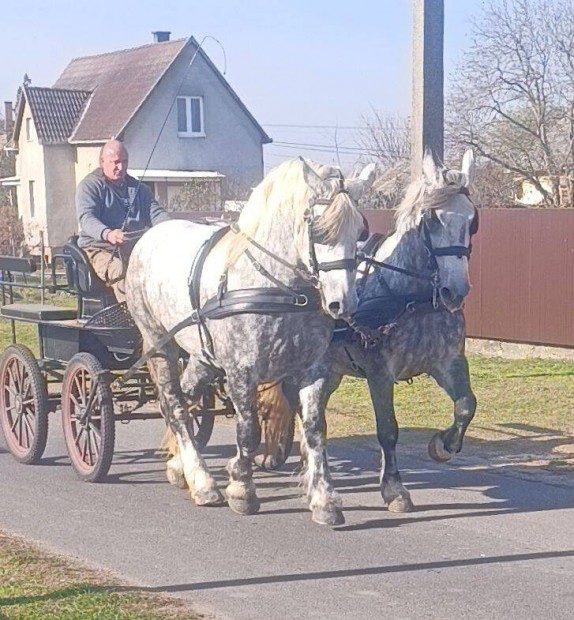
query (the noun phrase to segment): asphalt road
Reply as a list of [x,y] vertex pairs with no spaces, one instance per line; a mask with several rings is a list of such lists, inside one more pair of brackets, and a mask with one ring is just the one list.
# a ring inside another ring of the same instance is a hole
[[[294,458],[286,473],[257,473],[256,481],[263,505],[258,516],[238,517],[227,508],[194,508],[186,492],[171,487],[164,478],[164,463],[153,453],[162,433],[160,421],[150,421],[119,425],[114,463],[108,483],[88,484],[78,481],[67,460],[58,418],[53,416],[45,462],[38,466],[21,466],[8,454],[0,434],[0,529],[36,540],[60,552],[112,570],[149,590],[171,593],[191,601],[197,610],[232,619],[460,618],[485,619],[573,618],[574,614],[574,484],[550,484],[548,479],[527,479],[466,467],[464,461],[439,466],[426,458],[425,447],[400,456],[405,482],[418,509],[413,513],[401,516],[385,511],[378,491],[377,452],[342,442],[332,446],[332,465],[346,508],[346,524],[334,529],[314,525],[298,494]],[[206,453],[209,465],[223,483],[225,463],[232,452],[233,426],[218,425]]]

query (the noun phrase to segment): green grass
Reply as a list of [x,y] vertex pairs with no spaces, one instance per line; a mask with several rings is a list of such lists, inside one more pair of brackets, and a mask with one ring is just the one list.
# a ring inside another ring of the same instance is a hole
[[192,612],[183,602],[166,597],[145,593],[121,583],[109,574],[67,560],[42,550],[18,538],[8,537],[0,532],[0,617],[12,620],[78,620],[82,619],[115,620],[171,620],[196,619],[202,617]]
[[[552,430],[574,435],[574,363],[537,359],[511,360],[471,356],[469,360],[472,384],[478,403],[476,416],[470,428],[470,436],[481,436],[480,429],[504,432],[513,427],[530,427],[533,431]],[[400,383],[395,388],[395,409],[400,426],[415,429],[434,429],[449,426],[452,420],[452,402],[443,390],[429,377],[422,376],[414,379],[413,384]],[[332,397],[329,407],[329,435],[340,436],[374,432],[374,419],[368,389],[364,379],[345,378],[340,388]]]

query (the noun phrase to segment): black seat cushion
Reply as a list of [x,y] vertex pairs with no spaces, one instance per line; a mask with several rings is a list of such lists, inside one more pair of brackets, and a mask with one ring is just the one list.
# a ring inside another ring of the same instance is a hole
[[103,295],[109,294],[109,290],[96,274],[91,265],[88,257],[84,250],[77,245],[77,241],[78,237],[75,235],[70,237],[64,246],[62,252],[65,261],[66,273],[70,290],[84,296],[95,296],[99,297]]
[[67,320],[77,318],[77,312],[75,308],[66,308],[44,304],[10,304],[0,307],[0,316],[7,318],[33,321],[54,320]]

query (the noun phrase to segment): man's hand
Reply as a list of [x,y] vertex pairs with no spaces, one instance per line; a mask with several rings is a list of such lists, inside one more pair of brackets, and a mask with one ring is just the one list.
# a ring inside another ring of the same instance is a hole
[[125,240],[125,236],[123,231],[119,229],[115,229],[109,231],[106,236],[106,240],[113,245],[119,245],[123,244]]

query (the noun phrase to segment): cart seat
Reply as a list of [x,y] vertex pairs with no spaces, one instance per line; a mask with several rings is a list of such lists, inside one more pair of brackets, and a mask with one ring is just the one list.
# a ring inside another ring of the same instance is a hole
[[96,274],[91,265],[88,257],[84,250],[77,245],[77,235],[73,235],[68,240],[64,246],[62,252],[64,256],[66,272],[69,289],[79,295],[90,297],[110,296],[110,290]]
[[77,311],[73,308],[66,308],[44,304],[10,304],[0,307],[0,315],[5,318],[36,322],[40,321],[67,320],[77,318]]

